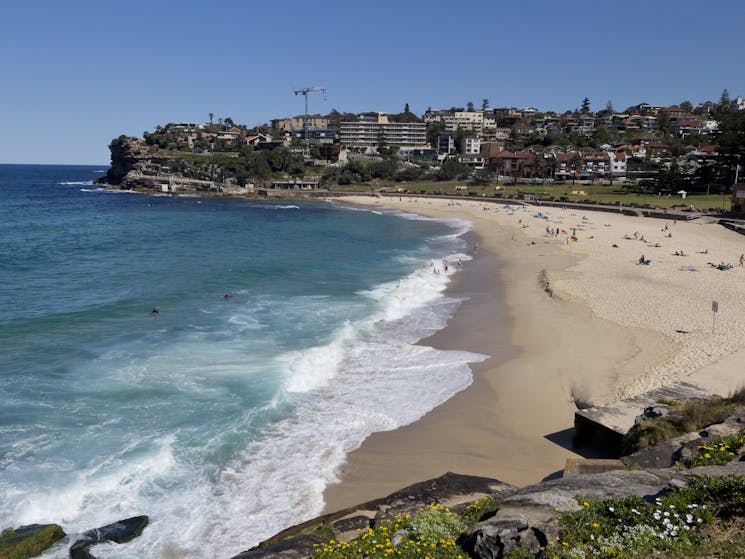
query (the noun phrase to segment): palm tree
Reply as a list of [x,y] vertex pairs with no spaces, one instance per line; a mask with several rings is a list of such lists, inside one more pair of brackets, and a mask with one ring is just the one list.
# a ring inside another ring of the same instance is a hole
[[211,111],[208,115],[210,123],[211,125],[213,122],[214,115]]

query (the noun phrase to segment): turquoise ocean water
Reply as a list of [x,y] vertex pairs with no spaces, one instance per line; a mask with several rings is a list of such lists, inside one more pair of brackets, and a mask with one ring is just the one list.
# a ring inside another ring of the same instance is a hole
[[[91,183],[105,167],[0,165],[0,528],[40,522],[58,522],[71,534],[135,515],[148,514],[152,521],[141,537],[128,544],[97,546],[96,555],[102,558],[229,558],[295,521],[321,513],[323,491],[349,452],[372,433],[410,423],[472,382],[468,363],[484,358],[467,352],[435,350],[415,343],[444,326],[458,303],[442,294],[453,273],[433,275],[432,261],[468,259],[462,235],[468,223],[343,208],[326,202],[283,202],[155,196],[102,190]],[[67,547],[60,545],[45,556],[67,557]]]

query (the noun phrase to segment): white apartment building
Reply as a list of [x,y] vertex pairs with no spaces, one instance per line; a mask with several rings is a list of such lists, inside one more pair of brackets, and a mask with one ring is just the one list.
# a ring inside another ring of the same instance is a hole
[[341,122],[340,139],[341,143],[348,147],[376,148],[383,144],[390,146],[409,147],[428,147],[426,136],[426,123],[403,123],[389,122],[387,115],[379,112],[377,116],[370,117],[362,116],[358,122]]

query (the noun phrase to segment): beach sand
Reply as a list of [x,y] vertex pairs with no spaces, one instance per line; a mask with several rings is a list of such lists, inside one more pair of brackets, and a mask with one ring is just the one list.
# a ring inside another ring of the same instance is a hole
[[[561,470],[567,458],[575,457],[571,443],[575,399],[596,405],[640,393],[684,377],[720,394],[742,386],[745,380],[740,364],[745,356],[745,268],[737,266],[740,253],[745,252],[745,237],[703,220],[686,222],[538,206],[512,207],[475,200],[345,197],[343,203],[402,210],[432,217],[455,217],[470,220],[480,248],[455,278],[449,294],[465,299],[445,329],[420,343],[443,349],[463,349],[491,356],[485,362],[473,364],[474,383],[415,423],[390,432],[376,433],[350,454],[339,474],[340,483],[329,486],[324,495],[328,512],[385,495],[409,484],[436,477],[448,471],[492,477],[518,485],[534,483]],[[707,263],[733,263],[735,268],[721,272]],[[552,293],[551,297],[537,279],[544,270]],[[714,331],[711,301],[720,303]],[[549,237],[546,227],[568,233]],[[636,264],[643,253],[650,265]]]

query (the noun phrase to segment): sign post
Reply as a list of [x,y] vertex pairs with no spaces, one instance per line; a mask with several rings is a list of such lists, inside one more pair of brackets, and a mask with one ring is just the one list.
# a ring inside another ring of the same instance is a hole
[[713,315],[712,332],[713,334],[715,330],[715,322],[716,316],[718,312],[718,302],[716,301],[712,301],[712,307],[711,305]]

